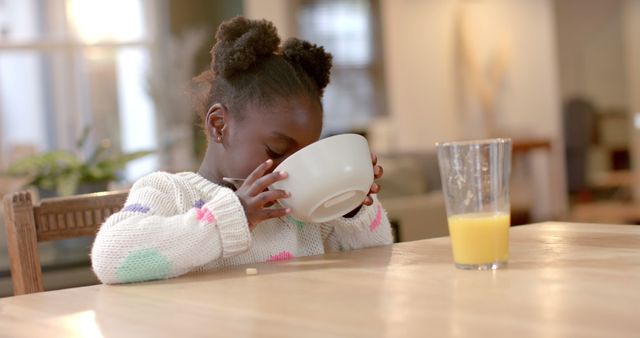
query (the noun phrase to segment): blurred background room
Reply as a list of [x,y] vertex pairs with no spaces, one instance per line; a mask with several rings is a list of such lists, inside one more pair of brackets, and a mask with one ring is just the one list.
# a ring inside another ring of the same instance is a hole
[[[514,140],[511,190],[512,225],[553,220],[607,223],[640,224],[640,0],[157,0],[0,0],[0,194],[28,188],[40,198],[128,188],[137,178],[157,170],[173,172],[197,170],[206,143],[190,100],[191,78],[208,67],[215,31],[220,22],[238,15],[272,20],[283,38],[297,36],[324,46],[334,57],[331,81],[324,98],[324,136],[347,132],[365,134],[385,170],[380,197],[392,220],[396,242],[448,235],[435,148],[435,142],[508,136]],[[88,257],[91,238],[38,244],[47,290],[95,283]],[[0,297],[12,294],[4,228],[0,222]]]

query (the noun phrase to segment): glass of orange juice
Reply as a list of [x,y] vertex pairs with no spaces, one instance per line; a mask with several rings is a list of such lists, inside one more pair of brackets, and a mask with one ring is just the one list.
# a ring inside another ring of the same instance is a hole
[[438,159],[446,207],[454,260],[456,267],[463,269],[492,270],[505,267],[508,261],[508,249],[510,218],[509,183],[511,158],[511,139],[499,139],[437,143]]

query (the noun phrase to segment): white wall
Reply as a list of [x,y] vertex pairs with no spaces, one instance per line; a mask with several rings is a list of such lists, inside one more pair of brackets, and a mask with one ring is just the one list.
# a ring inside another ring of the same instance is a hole
[[266,19],[274,23],[282,40],[296,35],[295,5],[295,1],[283,0],[243,0],[244,12],[244,16],[253,19]]
[[631,150],[632,168],[634,168],[635,178],[633,193],[634,198],[636,202],[640,202],[640,0],[626,0],[623,5],[624,21],[623,25],[626,51],[627,81],[628,87],[627,91],[629,108],[633,115],[632,120],[635,122],[631,124],[632,134]]
[[[456,104],[457,94],[455,29],[456,11],[458,4],[455,0],[443,1],[404,1],[382,0],[382,10],[385,68],[390,112],[395,120],[397,131],[397,148],[402,149],[432,149],[434,141],[462,138],[462,113]],[[492,13],[484,18],[487,25],[499,25],[499,30],[508,31],[509,59],[503,87],[498,99],[498,123],[509,132],[516,132],[523,135],[557,138],[560,130],[560,118],[553,10],[550,0],[536,1],[520,0],[506,1],[494,0],[477,3],[490,9],[477,15]],[[485,52],[482,48],[494,48],[487,44],[479,43],[478,59],[482,60]]]
[[624,62],[622,7],[623,0],[580,0],[580,5],[576,6],[575,0],[555,0],[555,6],[557,21],[558,50],[561,81],[562,98],[566,99],[577,94],[591,98],[600,109],[619,109],[627,106],[626,76],[626,66]]
[[[407,0],[381,0],[384,54],[388,101],[394,132],[395,150],[432,150],[436,141],[469,138],[464,116],[470,114],[457,105],[461,84],[457,76],[458,58],[456,42],[456,23],[458,6],[484,6],[484,8],[472,8],[473,23],[480,28],[484,25],[505,33],[509,56],[505,75],[496,101],[498,124],[504,136],[551,138],[555,145],[550,158],[538,158],[534,161],[535,213],[539,218],[562,214],[566,209],[563,157],[560,130],[560,99],[557,72],[556,49],[553,2],[549,0],[531,1],[527,0],[467,2],[452,0],[411,1]],[[499,42],[494,43],[475,43],[477,59],[481,64],[490,53],[486,48],[494,49]],[[554,172],[550,176],[549,167]]]
[[381,16],[383,31],[383,53],[386,81],[386,88],[389,111],[392,120],[395,148],[399,150],[410,150],[433,149],[435,142],[458,137],[459,129],[457,118],[455,83],[455,61],[453,57],[454,41],[454,24],[453,20],[455,5],[454,1],[427,1],[381,0]]
[[561,101],[559,93],[557,58],[552,0],[539,1],[519,0],[517,1],[495,1],[500,3],[498,10],[506,20],[504,28],[512,31],[512,47],[503,100],[499,113],[505,122],[503,126],[506,130],[511,131],[513,136],[526,137],[530,136],[547,138],[552,141],[553,147],[549,155],[535,154],[532,163],[532,192],[535,197],[532,206],[532,213],[535,219],[553,218],[564,214],[567,209],[563,145],[561,133]]

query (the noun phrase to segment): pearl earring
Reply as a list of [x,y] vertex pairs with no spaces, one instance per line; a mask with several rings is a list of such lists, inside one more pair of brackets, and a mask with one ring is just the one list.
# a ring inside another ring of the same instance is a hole
[[220,142],[222,141],[222,137],[221,136],[217,136],[217,141]]

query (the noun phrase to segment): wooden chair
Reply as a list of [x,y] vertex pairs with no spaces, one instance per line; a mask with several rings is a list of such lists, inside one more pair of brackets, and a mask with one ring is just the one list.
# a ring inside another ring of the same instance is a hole
[[95,235],[99,227],[108,216],[120,210],[124,206],[128,191],[104,192],[66,197],[42,199],[38,205],[33,203],[31,193],[23,191],[4,195],[4,215],[14,295],[18,295],[44,291],[42,273],[37,244],[38,242],[67,239],[77,237]]

